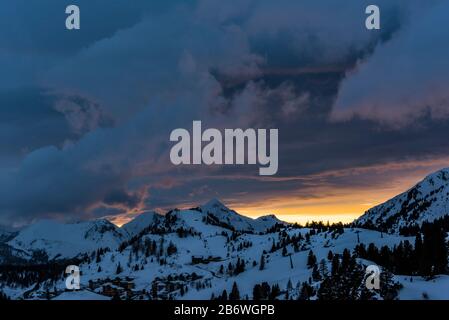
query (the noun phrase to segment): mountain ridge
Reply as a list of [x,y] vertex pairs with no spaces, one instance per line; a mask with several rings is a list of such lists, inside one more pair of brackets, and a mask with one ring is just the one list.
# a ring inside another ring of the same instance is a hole
[[[21,258],[25,256],[32,257],[34,251],[42,251],[46,253],[49,259],[58,259],[71,258],[103,248],[116,249],[123,243],[135,237],[139,237],[143,234],[154,232],[164,233],[173,232],[199,234],[203,233],[211,235],[223,229],[234,232],[258,234],[264,233],[276,226],[286,227],[290,224],[280,220],[274,215],[267,215],[254,219],[240,214],[229,208],[216,198],[211,200],[193,209],[174,209],[162,214],[152,211],[143,212],[119,228],[108,220],[102,219],[66,224],[50,220],[42,220],[15,233],[6,233],[2,236],[6,245],[10,247],[12,252],[20,252]],[[400,233],[402,229],[421,224],[426,221],[432,221],[446,215],[449,210],[449,167],[430,174],[411,188],[387,201],[368,210],[360,217],[354,221],[353,226],[377,230],[389,233]]]
[[449,168],[444,168],[428,175],[414,186],[402,193],[368,210],[360,217],[354,221],[354,225],[366,227],[372,229],[378,229],[385,232],[398,233],[407,228],[419,227],[425,222],[431,222],[449,215]]
[[[147,211],[140,214],[127,223],[119,227],[105,219],[100,219],[70,223],[61,223],[53,220],[43,219],[19,231],[13,236],[9,235],[5,242],[13,251],[26,252],[29,258],[33,256],[33,252],[45,252],[49,259],[59,259],[72,258],[102,248],[116,249],[122,243],[152,228],[167,228],[173,232],[182,228],[191,229],[201,233],[202,223],[218,225],[239,232],[263,232],[277,224],[286,224],[273,215],[269,215],[255,219],[244,216],[229,208],[217,199],[213,199],[198,207],[189,210],[173,209],[162,215],[154,211]],[[183,222],[175,223],[176,218]],[[197,225],[191,223],[197,221]],[[198,226],[199,219],[201,222]]]

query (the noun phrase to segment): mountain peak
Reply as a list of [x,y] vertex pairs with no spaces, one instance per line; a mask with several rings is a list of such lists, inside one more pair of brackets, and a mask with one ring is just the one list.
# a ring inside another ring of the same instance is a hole
[[12,239],[7,243],[12,247],[18,250],[22,250],[30,253],[37,250],[45,250],[50,259],[57,257],[72,258],[82,253],[89,252],[98,248],[116,248],[126,237],[117,227],[110,222],[104,219],[89,221],[83,221],[75,223],[65,223],[49,220],[41,220],[23,229]]
[[263,220],[267,221],[268,220],[275,220],[282,221],[280,220],[273,214],[269,214],[267,215],[261,216],[256,219],[259,220]]
[[370,209],[363,215],[354,222],[363,226],[367,226],[391,232],[398,233],[405,232],[407,228],[419,225],[426,221],[431,222],[448,214],[449,212],[449,204],[447,200],[449,193],[449,168],[444,168],[426,176],[424,179],[408,190],[381,204]]
[[201,207],[205,209],[213,209],[211,208],[218,209],[223,209],[230,210],[229,208],[224,205],[221,201],[215,198],[213,198],[203,205]]
[[129,236],[133,236],[136,235],[145,229],[159,222],[163,218],[161,215],[154,211],[147,211],[138,215],[133,219],[127,223],[122,226],[121,229],[126,231]]
[[448,184],[449,182],[449,168],[444,168],[426,176],[417,186],[421,186],[426,183],[430,184],[432,186],[444,184]]

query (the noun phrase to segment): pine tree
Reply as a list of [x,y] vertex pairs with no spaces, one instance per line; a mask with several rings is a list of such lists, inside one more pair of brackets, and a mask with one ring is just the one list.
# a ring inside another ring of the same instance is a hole
[[282,256],[285,256],[283,257],[287,256],[287,252],[288,254],[286,246],[283,246],[282,252]]
[[271,288],[271,293],[269,295],[269,299],[271,300],[275,300],[280,294],[281,293],[280,288],[278,284],[274,284]]
[[120,262],[119,262],[116,269],[116,274],[120,274],[123,270],[121,266]]
[[234,282],[233,285],[231,292],[229,296],[229,300],[240,300],[240,295],[236,282]]
[[326,260],[322,259],[320,262],[319,267],[319,271],[322,277],[326,277],[328,274],[328,272]]
[[342,270],[347,270],[350,264],[351,256],[351,255],[348,249],[344,249],[342,256],[341,267],[344,269]]
[[221,297],[221,300],[225,300],[224,301],[228,300],[228,295],[226,290],[223,290]]
[[99,250],[97,250],[96,257],[96,262],[97,264],[101,262],[101,255]]
[[317,296],[319,300],[336,300],[335,295],[334,297],[334,292],[338,290],[338,287],[335,286],[333,281],[331,277],[329,277],[324,279],[321,283],[319,288],[317,292]]
[[169,245],[167,249],[167,255],[169,256],[176,253],[177,251],[177,247],[173,244],[174,243],[170,241]]
[[333,256],[332,264],[332,268],[331,272],[333,276],[339,273],[340,269],[340,263],[338,254],[337,254]]
[[312,273],[312,277],[314,281],[320,281],[322,279],[319,270],[318,272],[318,268],[316,264],[313,266]]
[[288,281],[286,289],[287,291],[291,291],[293,289],[293,285],[291,281],[291,279],[288,280],[290,281]]
[[263,254],[262,253],[259,266],[259,270],[264,270],[265,268],[265,258]]
[[275,242],[273,238],[271,252],[277,251],[276,250],[277,248]]
[[153,300],[157,300],[158,298],[158,286],[156,281],[154,281],[152,282],[151,291],[151,295]]
[[253,288],[253,300],[264,300],[268,299],[271,293],[271,289],[268,283],[266,282],[261,283],[263,284],[256,284]]
[[380,283],[382,284],[380,287],[380,294],[384,300],[393,300],[397,299],[398,291],[403,286],[399,284],[394,282],[393,274],[387,270],[383,270],[383,271],[380,275]]
[[314,291],[313,287],[308,284],[307,282],[303,282],[301,287],[300,288],[300,293],[298,299],[301,300],[310,300],[311,297],[315,294]]
[[253,300],[257,301],[262,300],[263,295],[262,293],[262,289],[260,285],[258,284],[256,284],[253,288]]
[[294,252],[297,252],[295,253],[299,252],[299,247],[298,240],[294,241],[293,244]]
[[234,275],[237,275],[245,271],[245,261],[242,259],[238,258],[235,268],[233,272]]
[[312,268],[316,265],[317,259],[312,250],[310,250],[308,255],[307,262],[307,266],[308,268]]

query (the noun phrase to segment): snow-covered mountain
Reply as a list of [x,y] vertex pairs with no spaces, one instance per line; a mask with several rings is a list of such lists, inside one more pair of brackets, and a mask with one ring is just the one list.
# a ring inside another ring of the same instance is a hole
[[0,227],[0,264],[7,262],[11,262],[18,263],[22,262],[29,257],[28,253],[21,250],[17,250],[9,246],[9,245],[6,243],[18,235],[18,231],[13,231],[4,227]]
[[[353,227],[316,225],[309,228],[303,228],[280,221],[273,215],[253,219],[240,215],[215,199],[198,207],[186,210],[173,209],[163,215],[152,212],[143,213],[120,228],[104,220],[71,224],[62,224],[50,221],[42,221],[23,230],[6,244],[12,253],[31,256],[38,250],[45,251],[50,258],[78,257],[81,273],[81,292],[66,292],[64,273],[65,261],[61,260],[60,272],[52,263],[48,271],[48,279],[26,282],[27,277],[33,279],[35,270],[22,274],[18,282],[11,284],[8,280],[17,275],[0,274],[0,289],[8,296],[14,299],[40,299],[47,297],[58,299],[109,299],[115,297],[134,299],[208,299],[231,293],[234,283],[238,284],[240,299],[253,299],[257,285],[269,286],[273,290],[279,290],[272,298],[283,299],[296,299],[304,296],[304,289],[316,299],[325,277],[331,277],[336,258],[344,266],[344,255],[354,254],[348,261],[352,261],[360,283],[364,283],[365,267],[375,263],[355,254],[364,245],[366,256],[381,248],[384,252],[398,247],[409,248],[416,238]],[[405,289],[399,292],[399,297],[419,299],[424,296],[423,289],[430,299],[442,298],[449,299],[447,291],[442,290],[449,282],[449,276],[440,275],[430,283],[418,276],[391,275],[389,285],[400,283]],[[437,175],[425,184],[439,189],[445,176]],[[310,251],[314,253],[315,267],[310,267]],[[377,292],[373,297],[378,299],[386,297]],[[358,288],[354,294],[358,298],[362,293]],[[424,185],[418,189],[424,192]]]
[[116,249],[120,244],[149,229],[159,229],[167,231],[175,231],[179,229],[189,230],[200,233],[207,232],[212,229],[208,225],[216,225],[233,231],[257,233],[263,232],[277,224],[282,225],[286,224],[272,215],[253,219],[241,215],[227,207],[219,201],[215,199],[197,208],[186,210],[173,209],[164,216],[152,211],[142,213],[120,228],[106,220],[99,220],[66,224],[48,220],[43,220],[29,226],[16,234],[4,232],[0,236],[4,238],[9,250],[13,252],[21,252],[20,257],[31,259],[35,253],[45,253],[49,259],[58,259],[73,258],[85,253],[89,253],[100,248]]
[[62,258],[71,258],[80,254],[107,247],[113,249],[117,248],[119,244],[127,239],[128,235],[112,223],[106,220],[99,220],[67,224],[57,222],[48,220],[42,220],[20,231],[17,236],[7,243],[11,248],[25,252],[31,257],[34,252],[45,252],[49,259]]
[[436,219],[449,215],[449,167],[438,171],[429,175],[420,182],[410,189],[386,202],[370,209],[363,215],[355,221],[356,224],[381,229],[390,232],[399,232],[402,227],[411,227],[415,225],[420,225],[426,221],[432,222]]
[[210,218],[223,226],[228,226],[228,227],[237,231],[250,232],[258,233],[259,232],[263,232],[271,228],[277,224],[286,224],[278,219],[273,215],[269,215],[261,217],[257,219],[252,219],[248,217],[243,216],[232,210],[227,207],[217,199],[213,199],[205,204],[199,207],[201,211],[207,214]]
[[8,230],[9,229],[4,228],[0,226],[0,243],[3,243],[8,241],[13,238],[17,235],[17,232]]
[[161,215],[153,211],[148,211],[150,212],[145,212],[140,214],[128,223],[124,224],[121,228],[130,237],[137,235],[145,229],[160,224],[164,217]]

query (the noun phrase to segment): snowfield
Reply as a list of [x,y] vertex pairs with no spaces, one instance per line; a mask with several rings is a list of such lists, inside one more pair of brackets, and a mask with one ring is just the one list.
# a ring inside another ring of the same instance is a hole
[[399,294],[401,300],[449,300],[449,275],[440,275],[434,279],[426,281],[420,277],[400,276],[395,277],[403,286]]
[[110,300],[110,298],[103,295],[100,295],[90,291],[84,290],[80,291],[71,291],[65,292],[55,297],[53,300],[63,300],[67,301],[72,300]]

